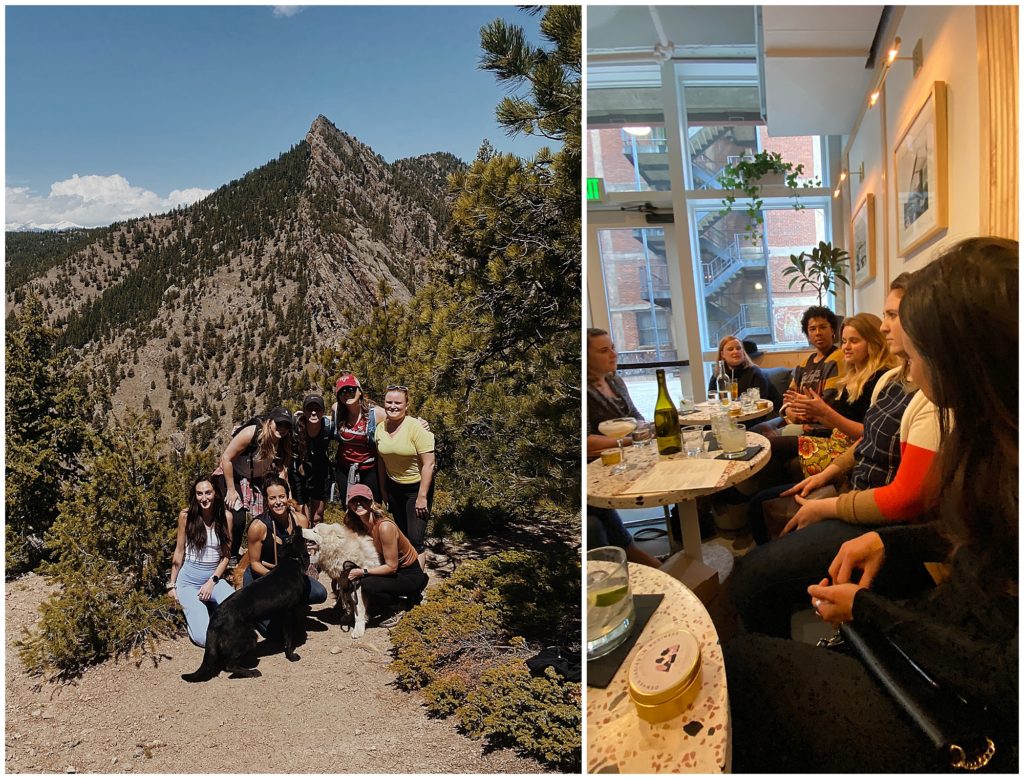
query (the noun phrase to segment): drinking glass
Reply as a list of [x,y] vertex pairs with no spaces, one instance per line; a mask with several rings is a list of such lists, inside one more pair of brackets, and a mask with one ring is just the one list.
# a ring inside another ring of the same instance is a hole
[[622,417],[604,421],[598,424],[599,432],[604,435],[614,439],[618,439],[618,445],[620,452],[620,462],[611,469],[610,474],[618,474],[624,472],[627,468],[624,451],[622,443],[623,438],[633,433],[637,426],[637,419],[626,417]]
[[714,390],[710,390],[708,393],[708,403],[712,406],[717,406],[719,403],[718,391]]
[[637,426],[633,433],[633,440],[635,445],[639,447],[647,447],[653,441],[653,433],[651,424],[640,418],[635,419]]
[[746,448],[746,434],[745,425],[736,423],[723,428],[719,440],[722,449],[726,459],[737,459],[745,454]]
[[684,448],[687,457],[698,458],[703,454],[704,448],[704,432],[702,427],[696,426],[688,426],[683,428],[681,432],[684,440]]
[[586,629],[587,633],[587,660],[603,656],[621,645],[629,636],[635,623],[635,609],[630,587],[625,550],[618,547],[608,546],[588,550],[586,567],[587,609]]
[[756,401],[760,399],[760,392],[759,388],[752,387],[747,391],[752,400],[756,403]]

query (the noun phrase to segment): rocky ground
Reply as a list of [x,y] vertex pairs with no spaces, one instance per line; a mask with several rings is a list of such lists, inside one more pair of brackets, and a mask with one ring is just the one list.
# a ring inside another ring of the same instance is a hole
[[179,675],[197,669],[203,653],[184,637],[160,643],[158,662],[107,661],[71,684],[50,683],[25,674],[12,642],[35,620],[49,587],[44,579],[32,574],[6,584],[5,771],[45,773],[88,772],[119,773],[530,773],[543,771],[542,765],[505,750],[487,752],[481,744],[457,733],[451,721],[429,718],[415,695],[396,690],[388,667],[390,644],[386,628],[370,628],[358,642],[340,630],[331,613],[332,598],[312,611],[299,663],[289,663],[280,652],[259,657],[260,678],[230,680],[225,674],[205,684],[188,684]]

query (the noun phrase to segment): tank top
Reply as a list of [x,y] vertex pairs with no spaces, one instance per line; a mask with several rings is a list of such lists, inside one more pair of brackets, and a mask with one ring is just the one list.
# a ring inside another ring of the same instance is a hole
[[302,475],[307,478],[327,473],[329,465],[328,447],[333,436],[333,431],[330,420],[324,420],[321,424],[321,429],[316,436],[307,440],[307,448],[304,462],[299,463],[297,459],[293,461],[297,470],[302,467]]
[[[290,517],[293,532],[289,533],[286,529],[279,528],[268,512],[258,516],[257,520],[262,521],[267,528],[267,535],[263,542],[261,549],[260,562],[267,564],[275,565],[275,537],[280,540],[281,544],[286,544],[298,529],[293,517]],[[261,575],[253,571],[253,578],[257,580]],[[278,560],[283,552],[278,549],[276,553]]]
[[398,537],[398,556],[399,560],[398,564],[399,568],[405,568],[417,563],[418,557],[417,553],[411,543],[393,521],[387,519],[376,522],[371,529],[371,536],[374,544],[379,556],[383,561],[384,557],[382,543],[379,536],[379,528],[385,522],[389,522],[395,526]]
[[[339,441],[336,458],[337,464],[341,467],[347,468],[354,464],[358,465],[360,470],[365,470],[375,466],[375,451],[371,444],[369,436],[367,414],[361,414],[355,425],[350,428],[344,420],[338,420],[337,434]],[[374,411],[372,407],[367,413],[373,415]]]
[[203,548],[197,552],[186,543],[185,561],[204,566],[215,565],[220,559],[221,554],[219,538],[213,525],[206,526],[206,542]]

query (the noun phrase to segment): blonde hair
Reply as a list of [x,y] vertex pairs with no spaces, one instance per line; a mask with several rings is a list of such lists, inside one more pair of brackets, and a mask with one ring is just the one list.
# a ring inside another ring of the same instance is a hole
[[738,336],[732,335],[727,335],[720,340],[718,347],[718,361],[724,361],[723,350],[728,343],[734,340],[740,343],[742,358],[742,367],[748,367],[754,364],[751,359]]
[[869,379],[880,370],[894,367],[900,363],[889,351],[883,335],[880,330],[881,321],[879,317],[870,313],[859,313],[842,321],[842,328],[851,327],[865,340],[868,346],[868,357],[864,366],[855,371],[845,373],[837,382],[837,388],[841,393],[844,388],[850,402],[856,401],[861,395]]
[[279,467],[289,467],[292,461],[291,440],[292,434],[291,430],[279,440],[275,440],[271,426],[274,421],[268,418],[264,420],[258,432],[259,442],[257,450],[253,459],[257,461],[269,460]]

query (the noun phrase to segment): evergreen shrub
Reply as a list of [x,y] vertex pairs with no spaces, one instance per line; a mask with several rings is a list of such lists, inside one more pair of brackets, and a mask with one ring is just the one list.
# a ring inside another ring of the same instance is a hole
[[177,515],[181,507],[188,467],[174,467],[168,458],[160,455],[164,448],[142,416],[130,415],[126,421],[105,431],[94,455],[86,460],[86,477],[60,501],[58,517],[46,533],[45,542],[52,560],[39,569],[60,587],[41,607],[41,621],[17,643],[21,658],[30,672],[68,678],[79,674],[88,666],[112,656],[153,653],[155,639],[179,631],[184,621],[165,588],[175,541]]
[[512,747],[559,770],[579,771],[581,684],[567,682],[551,672],[542,677],[532,677],[524,661],[548,644],[577,644],[579,629],[580,573],[578,554],[510,551],[460,565],[451,577],[430,591],[429,599],[411,611],[391,632],[395,660],[391,663],[399,687],[423,692],[427,709],[435,716],[455,715],[464,731],[472,737],[486,739],[492,747]]

